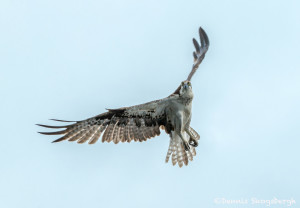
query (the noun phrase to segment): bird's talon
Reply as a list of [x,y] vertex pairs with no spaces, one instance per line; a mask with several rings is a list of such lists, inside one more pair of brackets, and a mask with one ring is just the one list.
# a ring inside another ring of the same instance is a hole
[[189,143],[191,146],[196,147],[198,146],[198,142],[194,139],[190,138]]

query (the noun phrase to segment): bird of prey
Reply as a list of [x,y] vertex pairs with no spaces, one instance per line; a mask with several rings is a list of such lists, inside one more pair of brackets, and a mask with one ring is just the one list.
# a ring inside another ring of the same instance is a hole
[[200,26],[199,30],[200,44],[193,38],[193,43],[196,49],[193,53],[194,61],[191,72],[186,80],[182,81],[179,87],[172,94],[165,98],[134,106],[115,109],[107,109],[107,112],[98,115],[81,121],[69,121],[53,119],[51,120],[62,122],[74,122],[70,124],[59,126],[53,126],[38,124],[39,126],[54,129],[62,128],[63,130],[52,132],[38,132],[47,135],[63,135],[52,142],[60,142],[65,140],[72,141],[76,141],[81,144],[87,142],[90,144],[96,143],[102,134],[102,142],[109,142],[113,141],[116,144],[120,142],[126,142],[137,141],[141,142],[154,137],[160,135],[160,129],[164,130],[170,137],[170,142],[165,161],[167,163],[171,157],[173,166],[177,164],[181,167],[191,161],[196,154],[195,147],[197,147],[200,136],[190,125],[192,113],[192,105],[193,95],[191,83],[191,79],[204,58],[209,46],[209,40],[204,30]]

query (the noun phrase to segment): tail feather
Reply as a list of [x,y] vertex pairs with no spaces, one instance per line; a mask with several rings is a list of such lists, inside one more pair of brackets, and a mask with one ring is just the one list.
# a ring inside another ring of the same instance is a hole
[[170,157],[173,151],[172,148],[173,148],[172,143],[172,139],[170,139],[170,142],[167,154],[165,161],[167,164],[168,162]]
[[[189,161],[193,161],[193,157],[196,155],[196,151],[194,147],[192,147],[191,145],[190,150],[186,151],[182,142],[181,138],[176,133],[172,132],[171,132],[170,136],[171,136],[168,150],[165,161],[167,163],[169,160],[171,156],[172,160],[172,164],[174,165],[179,164],[177,165],[181,168],[183,165],[188,165]],[[187,136],[187,135],[188,134],[184,135]]]
[[181,143],[177,143],[177,158],[179,167],[182,167],[183,165],[183,157],[182,144]]
[[193,156],[191,152],[189,151],[187,151],[187,154],[188,160],[193,161]]
[[187,154],[182,143],[178,143],[177,146],[177,152],[178,164],[180,168],[181,166],[182,168],[183,164],[188,165],[188,159]]
[[173,150],[172,159],[172,163],[174,167],[178,161],[177,156],[177,149],[175,145],[173,145]]
[[183,146],[182,144],[183,157],[183,161],[186,166],[188,165],[188,163],[189,159],[188,161],[187,150],[186,152],[184,148],[183,147]]
[[196,156],[196,151],[194,147],[192,147],[191,146],[190,151],[193,156]]

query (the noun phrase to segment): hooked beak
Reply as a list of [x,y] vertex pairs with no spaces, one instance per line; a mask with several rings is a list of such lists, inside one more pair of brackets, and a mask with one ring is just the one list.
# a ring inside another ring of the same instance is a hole
[[183,86],[183,87],[185,90],[189,88],[188,84],[185,83]]

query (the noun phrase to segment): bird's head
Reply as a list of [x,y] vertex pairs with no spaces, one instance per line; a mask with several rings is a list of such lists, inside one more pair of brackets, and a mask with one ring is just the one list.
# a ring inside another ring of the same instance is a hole
[[191,96],[193,95],[192,90],[192,86],[190,81],[186,80],[185,82],[184,80],[181,84],[180,88],[179,95],[183,96],[184,95]]

